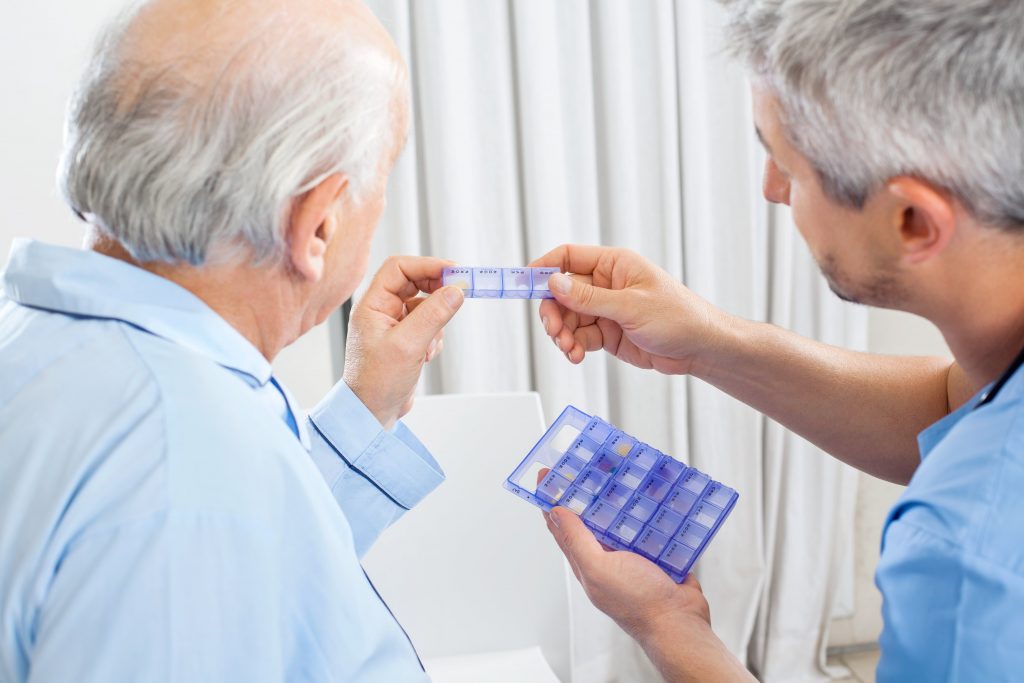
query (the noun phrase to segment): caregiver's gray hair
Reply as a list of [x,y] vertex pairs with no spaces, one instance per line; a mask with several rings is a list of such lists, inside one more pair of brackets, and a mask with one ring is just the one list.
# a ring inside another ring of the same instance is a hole
[[952,192],[979,221],[1001,227],[1024,228],[1024,1],[1012,0],[722,0],[730,12],[729,39],[732,49],[748,61],[756,76],[779,101],[785,131],[791,143],[815,166],[830,197],[849,206],[861,208],[870,192],[901,174],[922,178]]
[[402,141],[394,140],[396,117],[404,109],[407,86],[404,66],[383,48],[357,35],[282,11],[269,10],[228,54],[200,50],[176,61],[136,59],[126,44],[138,6],[113,22],[100,39],[95,54],[69,106],[58,184],[73,210],[119,241],[139,261],[202,263],[248,256],[257,263],[279,258],[284,252],[283,230],[291,200],[334,172],[346,173],[355,202],[380,187],[384,157]]

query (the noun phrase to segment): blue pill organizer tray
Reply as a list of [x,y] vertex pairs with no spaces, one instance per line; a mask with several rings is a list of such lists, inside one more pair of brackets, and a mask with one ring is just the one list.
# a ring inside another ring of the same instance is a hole
[[452,266],[444,268],[442,275],[442,286],[454,285],[463,289],[465,298],[500,299],[540,299],[553,298],[547,282],[551,274],[560,272],[559,268],[547,268],[517,267],[513,268]]
[[[655,562],[676,582],[682,582],[730,513],[739,497],[734,490],[712,479],[708,475],[645,444],[598,417],[591,416],[570,405],[560,415],[504,483],[504,488],[547,512],[557,504],[578,514],[603,544],[616,549],[636,552]],[[539,473],[544,469],[551,470],[538,482]]]

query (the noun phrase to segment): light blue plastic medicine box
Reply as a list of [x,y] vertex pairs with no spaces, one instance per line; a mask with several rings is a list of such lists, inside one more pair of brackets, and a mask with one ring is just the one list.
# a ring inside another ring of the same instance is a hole
[[[676,582],[682,582],[732,510],[739,496],[734,490],[712,479],[706,474],[643,443],[601,419],[568,406],[504,483],[506,489],[546,511],[559,504],[579,515],[602,543],[613,548],[636,552],[655,562]],[[550,470],[543,478],[538,478],[544,468]]]
[[561,271],[557,268],[533,268],[521,267],[509,268],[487,267],[466,267],[459,266],[445,268],[442,275],[443,286],[453,285],[462,288],[466,298],[520,299],[538,299],[553,298],[547,284],[548,276]]

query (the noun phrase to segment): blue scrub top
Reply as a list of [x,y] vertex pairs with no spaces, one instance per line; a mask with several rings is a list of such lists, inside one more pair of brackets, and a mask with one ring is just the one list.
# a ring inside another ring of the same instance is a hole
[[883,596],[884,629],[880,641],[882,653],[877,673],[877,681],[1024,681],[1024,371],[1016,371],[991,402],[981,406],[981,394],[921,433],[919,439],[922,460],[909,485],[888,516],[883,533],[881,555],[875,581]]

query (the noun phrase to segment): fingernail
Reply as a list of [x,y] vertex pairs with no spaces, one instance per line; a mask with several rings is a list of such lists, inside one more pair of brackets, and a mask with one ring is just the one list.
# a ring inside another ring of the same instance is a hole
[[547,316],[542,316],[541,320],[543,329],[547,332],[548,326],[548,320]]
[[567,294],[571,291],[572,285],[571,279],[567,275],[560,273],[553,273],[548,280],[548,285],[550,289],[562,294]]
[[464,298],[463,292],[459,287],[453,286],[446,286],[443,291],[443,295],[447,303],[453,308],[458,307],[463,302]]
[[550,518],[552,522],[556,528],[560,528],[560,518],[561,514],[556,507],[551,510],[549,514]]
[[431,356],[435,353],[438,344],[437,340],[432,340],[428,348],[427,355]]

